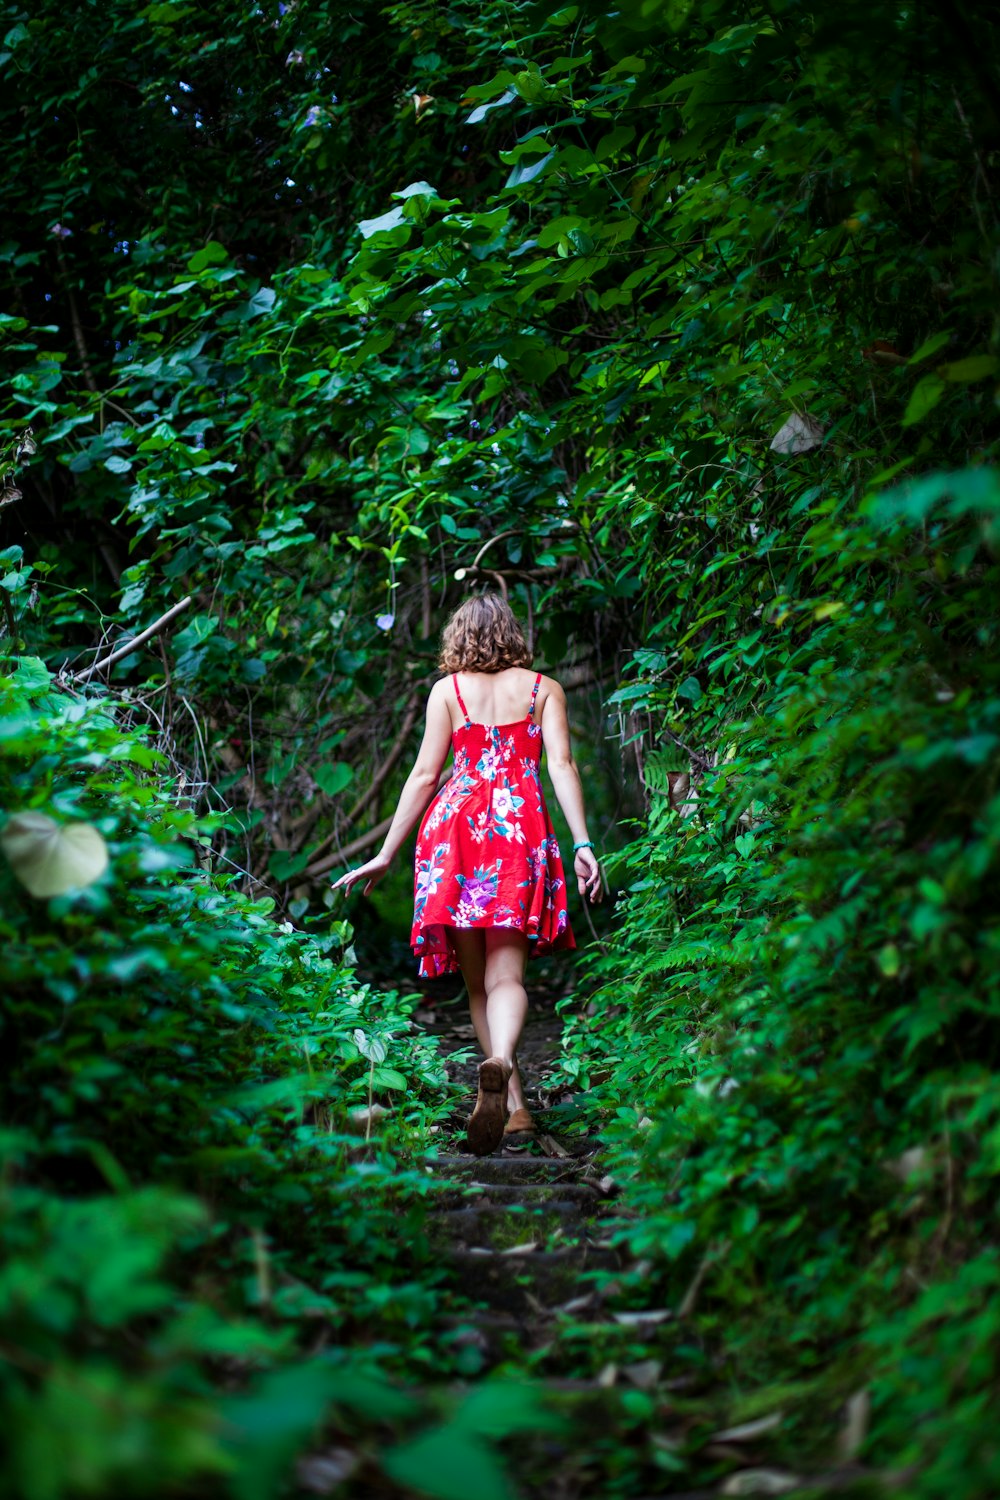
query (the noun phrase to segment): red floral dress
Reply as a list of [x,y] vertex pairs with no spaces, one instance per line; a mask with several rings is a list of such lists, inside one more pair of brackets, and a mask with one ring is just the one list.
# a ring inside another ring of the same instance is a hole
[[459,967],[446,929],[511,928],[526,934],[535,953],[575,947],[566,904],[566,881],[558,845],[543,796],[540,777],[541,727],[533,720],[541,672],[535,681],[526,718],[502,726],[472,723],[454,677],[455,692],[466,721],[452,735],[454,763],[451,776],[430,805],[418,830],[415,869],[415,907],[411,941],[423,978],[457,972]]

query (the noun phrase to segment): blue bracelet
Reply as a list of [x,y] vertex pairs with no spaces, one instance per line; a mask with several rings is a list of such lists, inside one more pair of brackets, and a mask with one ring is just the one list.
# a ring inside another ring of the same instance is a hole
[[594,849],[594,844],[590,841],[580,841],[573,844],[573,849],[574,853],[584,848]]

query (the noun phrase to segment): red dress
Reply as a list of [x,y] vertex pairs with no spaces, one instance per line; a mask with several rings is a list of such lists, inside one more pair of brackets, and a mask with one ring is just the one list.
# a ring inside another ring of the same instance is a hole
[[416,838],[415,905],[411,942],[422,977],[434,977],[460,970],[446,929],[512,928],[525,934],[535,953],[576,947],[566,908],[566,882],[558,845],[543,796],[540,776],[541,728],[533,719],[541,672],[536,678],[525,719],[502,725],[472,723],[454,678],[457,699],[466,721],[453,734],[453,772],[425,813]]

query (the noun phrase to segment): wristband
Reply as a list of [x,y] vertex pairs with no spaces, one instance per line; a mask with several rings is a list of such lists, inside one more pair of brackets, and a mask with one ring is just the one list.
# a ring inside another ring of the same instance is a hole
[[593,849],[595,845],[590,841],[578,841],[573,844],[573,851],[574,853],[582,849],[587,848]]

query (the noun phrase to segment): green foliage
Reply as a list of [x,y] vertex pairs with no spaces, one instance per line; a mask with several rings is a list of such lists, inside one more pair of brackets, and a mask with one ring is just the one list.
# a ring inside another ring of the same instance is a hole
[[[141,733],[121,729],[122,705],[104,696],[68,696],[20,671],[0,677],[0,801],[9,827],[42,809],[53,826],[98,828],[111,858],[82,888],[30,894],[15,863],[0,862],[0,935],[3,951],[3,1187],[0,1200],[6,1258],[0,1284],[4,1336],[3,1399],[8,1422],[6,1488],[30,1498],[137,1486],[154,1466],[165,1490],[200,1475],[232,1473],[237,1495],[252,1494],[251,1480],[229,1458],[216,1386],[222,1369],[244,1373],[296,1357],[299,1329],[317,1317],[350,1344],[353,1329],[380,1335],[383,1363],[408,1366],[401,1344],[434,1310],[436,1275],[420,1230],[426,1178],[400,1164],[394,1150],[428,1116],[419,1094],[440,1098],[446,1080],[432,1049],[412,1034],[406,1003],[358,984],[343,956],[344,925],[310,937],[272,919],[272,901],[240,897],[232,879],[197,868],[211,831],[160,778],[162,762]],[[349,1112],[371,1104],[374,1094],[388,1106],[387,1127],[366,1147]],[[402,1279],[393,1271],[397,1234],[407,1235],[410,1262]],[[266,1451],[274,1472],[288,1457],[283,1438]]]
[[[44,1384],[54,1421],[79,1382],[113,1382],[143,1443],[122,1448],[100,1412],[65,1473],[31,1461],[41,1495],[132,1482],[129,1453],[171,1451],[170,1483],[231,1468],[248,1496],[279,1472],[337,1388],[337,1370],[273,1369],[245,1399],[275,1427],[234,1461],[213,1427],[205,1366],[233,1319],[248,1367],[282,1359],[271,1340],[319,1307],[347,1341],[371,1321],[395,1360],[432,1294],[427,1276],[386,1296],[376,1283],[398,1198],[418,1192],[384,1136],[371,1156],[344,1129],[349,1106],[440,1080],[406,1028],[406,1004],[373,996],[351,976],[338,923],[307,939],[248,894],[266,879],[297,919],[316,912],[337,851],[382,817],[405,769],[442,614],[462,588],[501,575],[529,620],[541,662],[608,687],[626,780],[636,767],[651,805],[617,866],[627,884],[613,933],[593,959],[597,1017],[572,1027],[563,1071],[592,1090],[626,1194],[619,1236],[647,1268],[632,1294],[677,1303],[696,1286],[700,1376],[727,1377],[743,1403],[837,1401],[870,1382],[874,1417],[864,1457],[913,1472],[912,1493],[979,1500],[997,1466],[987,1406],[995,1387],[998,760],[996,370],[996,21],[964,9],[630,0],[619,8],[398,4],[378,9],[56,5],[9,6],[0,69],[10,183],[4,287],[0,606],[14,670],[0,679],[5,811],[94,828],[109,850],[109,871],[40,905],[6,867],[2,882],[13,1187],[25,1263],[48,1268],[9,1387],[20,1411]],[[90,1205],[111,1202],[128,1252],[112,1296],[156,1329],[137,1380],[117,1345],[108,1365],[86,1287],[51,1246],[94,1235]],[[189,594],[172,634],[111,667],[111,698],[49,673],[89,666],[107,629],[124,642]],[[401,1432],[387,1470],[405,1484],[444,1448],[441,1432]],[[472,1420],[453,1439],[487,1491],[503,1492],[486,1431]],[[41,1312],[50,1294],[69,1320],[54,1341]],[[167,1337],[179,1297],[195,1332]],[[684,1461],[660,1444],[655,1462],[674,1476]],[[643,1480],[620,1455],[619,1491]],[[634,1427],[655,1419],[635,1391]]]

